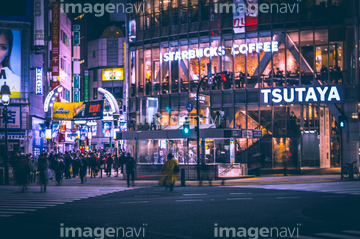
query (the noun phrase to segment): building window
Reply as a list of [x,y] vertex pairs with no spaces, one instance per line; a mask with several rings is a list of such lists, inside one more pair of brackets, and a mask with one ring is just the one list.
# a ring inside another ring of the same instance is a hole
[[93,72],[93,82],[96,82],[98,79],[98,73],[96,68]]
[[98,98],[97,93],[97,88],[93,88],[93,99],[96,100]]
[[96,51],[93,51],[93,58],[97,57],[96,56]]

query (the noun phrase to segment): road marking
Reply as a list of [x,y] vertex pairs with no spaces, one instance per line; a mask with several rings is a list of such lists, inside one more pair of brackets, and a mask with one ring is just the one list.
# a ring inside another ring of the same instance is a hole
[[[47,207],[34,206],[36,207],[28,205],[20,206],[17,205],[16,209],[17,208],[30,208],[39,209],[43,209]],[[0,206],[0,210],[3,209],[9,208],[13,208],[15,206],[11,205],[7,205],[9,206]]]
[[321,197],[328,198],[333,198],[344,197],[346,196],[340,195],[336,195],[332,196],[323,196]]
[[298,199],[301,197],[276,197],[276,199]]
[[205,196],[208,194],[183,194],[183,196]]
[[300,234],[298,238],[301,239],[320,239],[318,237],[314,238],[316,237],[301,236]]
[[345,239],[359,239],[359,237],[348,236],[339,234],[327,233],[317,233],[319,234],[315,234],[317,235],[329,237],[332,237],[340,239],[340,238]]
[[176,202],[182,202],[195,201],[204,201],[201,199],[190,199],[188,200],[176,200]]
[[231,195],[240,195],[249,194],[253,194],[251,193],[228,193]]
[[6,215],[2,214],[1,216],[0,214],[0,217],[11,217],[13,215]]
[[343,231],[343,232],[351,234],[359,234],[360,236],[360,231],[346,230],[348,231]]
[[252,198],[227,198],[227,200],[250,200],[254,198]]
[[121,203],[126,203],[130,204],[131,202],[131,204],[136,203],[147,203],[150,201],[132,201],[128,202],[118,202]]

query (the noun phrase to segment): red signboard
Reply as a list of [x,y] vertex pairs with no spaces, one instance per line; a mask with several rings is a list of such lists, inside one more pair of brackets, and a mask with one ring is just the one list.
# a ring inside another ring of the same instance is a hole
[[60,19],[60,3],[58,2],[53,2],[52,5],[52,57],[52,75],[55,76],[59,76],[59,45]]

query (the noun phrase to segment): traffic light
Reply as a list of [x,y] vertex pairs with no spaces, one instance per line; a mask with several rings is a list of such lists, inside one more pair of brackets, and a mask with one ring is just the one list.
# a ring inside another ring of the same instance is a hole
[[215,75],[215,80],[217,83],[221,82],[225,82],[229,81],[230,77],[230,74],[226,71],[222,71],[224,72],[221,72]]
[[187,121],[183,123],[183,127],[182,132],[184,136],[186,136],[190,135],[191,131],[190,133],[190,122]]
[[339,122],[339,126],[340,128],[344,128],[345,126],[345,120],[343,116],[339,116],[338,118]]

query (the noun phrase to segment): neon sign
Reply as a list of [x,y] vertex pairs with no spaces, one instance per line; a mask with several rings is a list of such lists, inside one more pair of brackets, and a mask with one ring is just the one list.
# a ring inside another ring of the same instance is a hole
[[[207,47],[203,49],[202,48],[184,51],[168,52],[164,54],[163,59],[165,62],[170,61],[175,61],[179,60],[199,58],[204,56],[207,57],[212,57],[221,56],[225,55],[225,46],[220,46],[218,47]],[[279,44],[276,40],[271,42],[261,42],[255,43],[239,44],[241,45],[234,44],[232,47],[232,53],[233,55],[250,53],[254,53],[254,51],[258,53],[262,50],[265,52],[275,52],[279,50]]]
[[261,89],[261,104],[278,104],[293,103],[297,102],[302,103],[311,103],[334,102],[340,102],[341,98],[340,94],[341,88],[338,86],[320,86],[316,87],[299,87],[285,88]]

